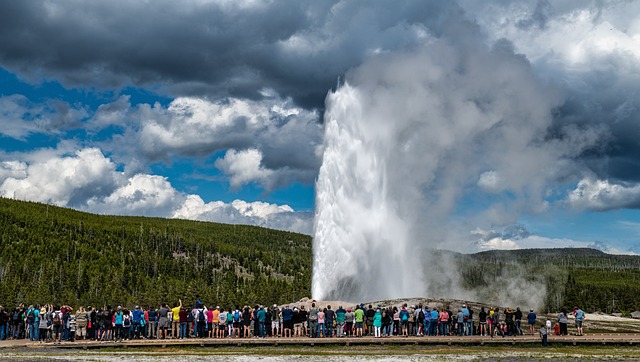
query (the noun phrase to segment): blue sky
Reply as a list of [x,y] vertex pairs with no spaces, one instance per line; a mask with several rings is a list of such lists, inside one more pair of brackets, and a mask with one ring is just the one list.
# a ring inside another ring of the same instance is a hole
[[[451,221],[449,237],[481,249],[566,246],[591,246],[615,253],[640,252],[640,38],[640,4],[632,2],[564,1],[408,1],[399,6],[394,1],[285,1],[267,2],[210,0],[150,3],[118,1],[104,3],[65,1],[2,2],[0,10],[0,196],[37,201],[96,213],[158,216],[258,225],[313,234],[315,188],[325,149],[325,99],[342,79],[363,92],[368,89],[370,69],[382,69],[378,74],[394,71],[394,59],[411,59],[414,54],[442,42],[454,49],[472,49],[467,56],[475,62],[474,52],[483,49],[508,63],[521,62],[505,79],[519,89],[532,89],[523,111],[544,109],[520,126],[534,133],[528,142],[537,148],[523,148],[512,138],[492,138],[480,132],[469,139],[487,151],[481,166],[470,167],[452,191],[440,184],[454,173],[450,159],[461,160],[461,151],[441,153],[434,177],[418,182],[424,200],[439,199],[439,203],[424,203],[424,210],[438,206],[449,211],[438,216]],[[500,98],[489,95],[477,105],[485,111]],[[482,83],[481,76],[464,80],[464,88]],[[419,74],[429,69],[420,63],[409,70]],[[451,191],[450,206],[443,207],[444,193]],[[452,135],[462,141],[469,135]]]

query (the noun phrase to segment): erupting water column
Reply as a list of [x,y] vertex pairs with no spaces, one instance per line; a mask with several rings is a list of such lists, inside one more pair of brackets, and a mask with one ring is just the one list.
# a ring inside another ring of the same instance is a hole
[[403,198],[389,186],[399,174],[390,175],[396,167],[388,164],[394,160],[397,138],[392,116],[379,112],[375,117],[371,117],[371,111],[377,112],[364,104],[358,89],[345,84],[334,93],[329,95],[326,102],[324,156],[316,187],[316,213],[314,229],[314,268],[312,284],[312,294],[315,299],[356,301],[385,299],[416,293],[416,277],[412,275],[417,263],[409,249],[410,221],[403,213]]

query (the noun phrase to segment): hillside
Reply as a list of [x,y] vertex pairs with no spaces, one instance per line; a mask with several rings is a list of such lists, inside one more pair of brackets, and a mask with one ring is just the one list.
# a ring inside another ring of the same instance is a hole
[[0,305],[13,305],[17,302],[47,302],[91,305],[116,304],[156,304],[160,302],[175,303],[179,297],[190,302],[198,295],[205,300],[225,305],[260,301],[283,302],[310,294],[311,265],[311,240],[309,236],[257,227],[170,219],[135,217],[100,216],[42,204],[0,198]]
[[[310,236],[257,227],[159,218],[102,216],[41,204],[0,198],[0,305],[11,306],[18,302],[49,302],[79,305],[175,303],[178,298],[191,302],[198,294],[203,300],[224,305],[251,303],[284,303],[310,296],[312,253]],[[525,288],[528,283],[544,287],[543,303],[549,311],[581,305],[588,311],[617,312],[629,313],[640,308],[640,256],[610,255],[594,249],[528,249],[507,251],[489,251],[472,254],[462,254],[446,251],[431,251],[447,257],[460,273],[460,281],[466,289],[476,292],[478,302],[488,303],[505,299],[496,297],[511,290]]]
[[606,254],[599,250],[572,248],[556,249],[529,249],[505,251],[487,251],[469,255],[459,255],[458,260],[468,288],[482,288],[488,286],[496,278],[502,280],[512,275],[519,275],[525,280],[542,282],[546,289],[546,297],[544,304],[548,310],[557,310],[562,307],[570,309],[578,305],[590,311],[599,311],[607,313],[620,312],[627,314],[640,309],[640,256]]

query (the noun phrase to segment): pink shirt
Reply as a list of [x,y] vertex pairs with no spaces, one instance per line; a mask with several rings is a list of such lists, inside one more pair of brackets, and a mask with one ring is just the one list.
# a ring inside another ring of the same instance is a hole
[[317,323],[321,323],[324,324],[325,320],[325,313],[323,311],[319,311],[317,314]]
[[212,323],[213,317],[213,310],[209,309],[209,311],[208,309],[206,313],[207,315],[207,319],[208,323]]

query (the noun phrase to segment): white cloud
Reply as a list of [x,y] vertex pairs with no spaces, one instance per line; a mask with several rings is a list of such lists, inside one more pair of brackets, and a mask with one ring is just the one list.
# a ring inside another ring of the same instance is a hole
[[97,148],[89,148],[75,151],[71,154],[57,150],[41,151],[30,154],[16,155],[21,160],[9,160],[0,162],[0,196],[17,199],[49,203],[65,207],[71,207],[85,211],[103,214],[132,215],[178,218],[230,223],[255,225],[310,234],[312,227],[312,213],[294,211],[289,205],[280,205],[257,201],[253,202],[238,200],[228,203],[217,201],[206,203],[197,195],[188,194],[175,189],[166,177],[139,173],[129,177],[118,171],[115,164]]
[[0,195],[10,198],[44,202],[62,206],[78,206],[84,204],[88,198],[92,196],[110,193],[118,175],[115,171],[115,164],[103,156],[100,150],[95,147],[76,151],[74,155],[65,155],[30,164],[22,171],[9,177],[6,177],[0,186]]
[[232,188],[238,188],[246,184],[253,182],[258,182],[268,189],[270,178],[274,171],[265,169],[261,164],[262,160],[262,153],[256,149],[251,149],[240,151],[232,149],[227,151],[224,158],[216,160],[215,165],[230,177],[230,183]]
[[82,119],[84,119],[88,114],[84,108],[73,106],[65,102],[57,100],[47,100],[41,103],[36,103],[32,102],[25,96],[18,94],[8,96],[0,97],[0,134],[17,139],[23,139],[31,134],[38,133],[58,133],[62,130],[79,126]]
[[623,208],[640,208],[640,184],[631,185],[613,184],[606,180],[596,180],[592,178],[584,178],[578,183],[576,188],[568,193],[566,201],[573,209],[583,210],[604,211]]
[[0,185],[7,178],[19,179],[23,179],[27,177],[27,173],[26,172],[27,168],[27,164],[23,162],[15,161],[4,161],[0,163]]
[[90,199],[87,205],[87,209],[95,212],[113,214],[157,216],[168,216],[175,207],[176,204],[182,201],[186,197],[174,189],[165,177],[145,174],[137,174],[128,179],[126,183],[115,189],[111,194],[106,197],[101,198],[95,197]]
[[502,179],[498,173],[494,171],[486,171],[481,174],[478,180],[477,184],[483,189],[490,192],[498,192],[502,190]]
[[589,242],[574,240],[566,238],[551,238],[532,234],[528,234],[520,236],[516,235],[508,235],[492,230],[485,230],[477,229],[471,233],[477,239],[476,243],[477,251],[492,250],[538,249],[557,248],[590,248],[597,249],[610,254],[635,254],[633,251],[620,249],[601,242]]
[[111,122],[122,126],[124,117],[128,126],[124,135],[115,135],[113,141],[105,145],[114,157],[128,163],[132,155],[143,157],[146,161],[169,160],[174,156],[203,157],[227,150],[225,157],[218,164],[234,177],[231,181],[232,186],[238,187],[250,182],[257,181],[266,188],[277,187],[292,181],[311,182],[315,177],[321,156],[316,152],[321,142],[321,128],[316,111],[309,111],[294,105],[291,99],[282,99],[266,88],[262,92],[264,99],[259,101],[228,98],[214,102],[203,99],[184,97],[176,98],[168,106],[143,104],[132,107],[128,107],[128,99],[122,98],[98,111],[93,122],[102,125]]

